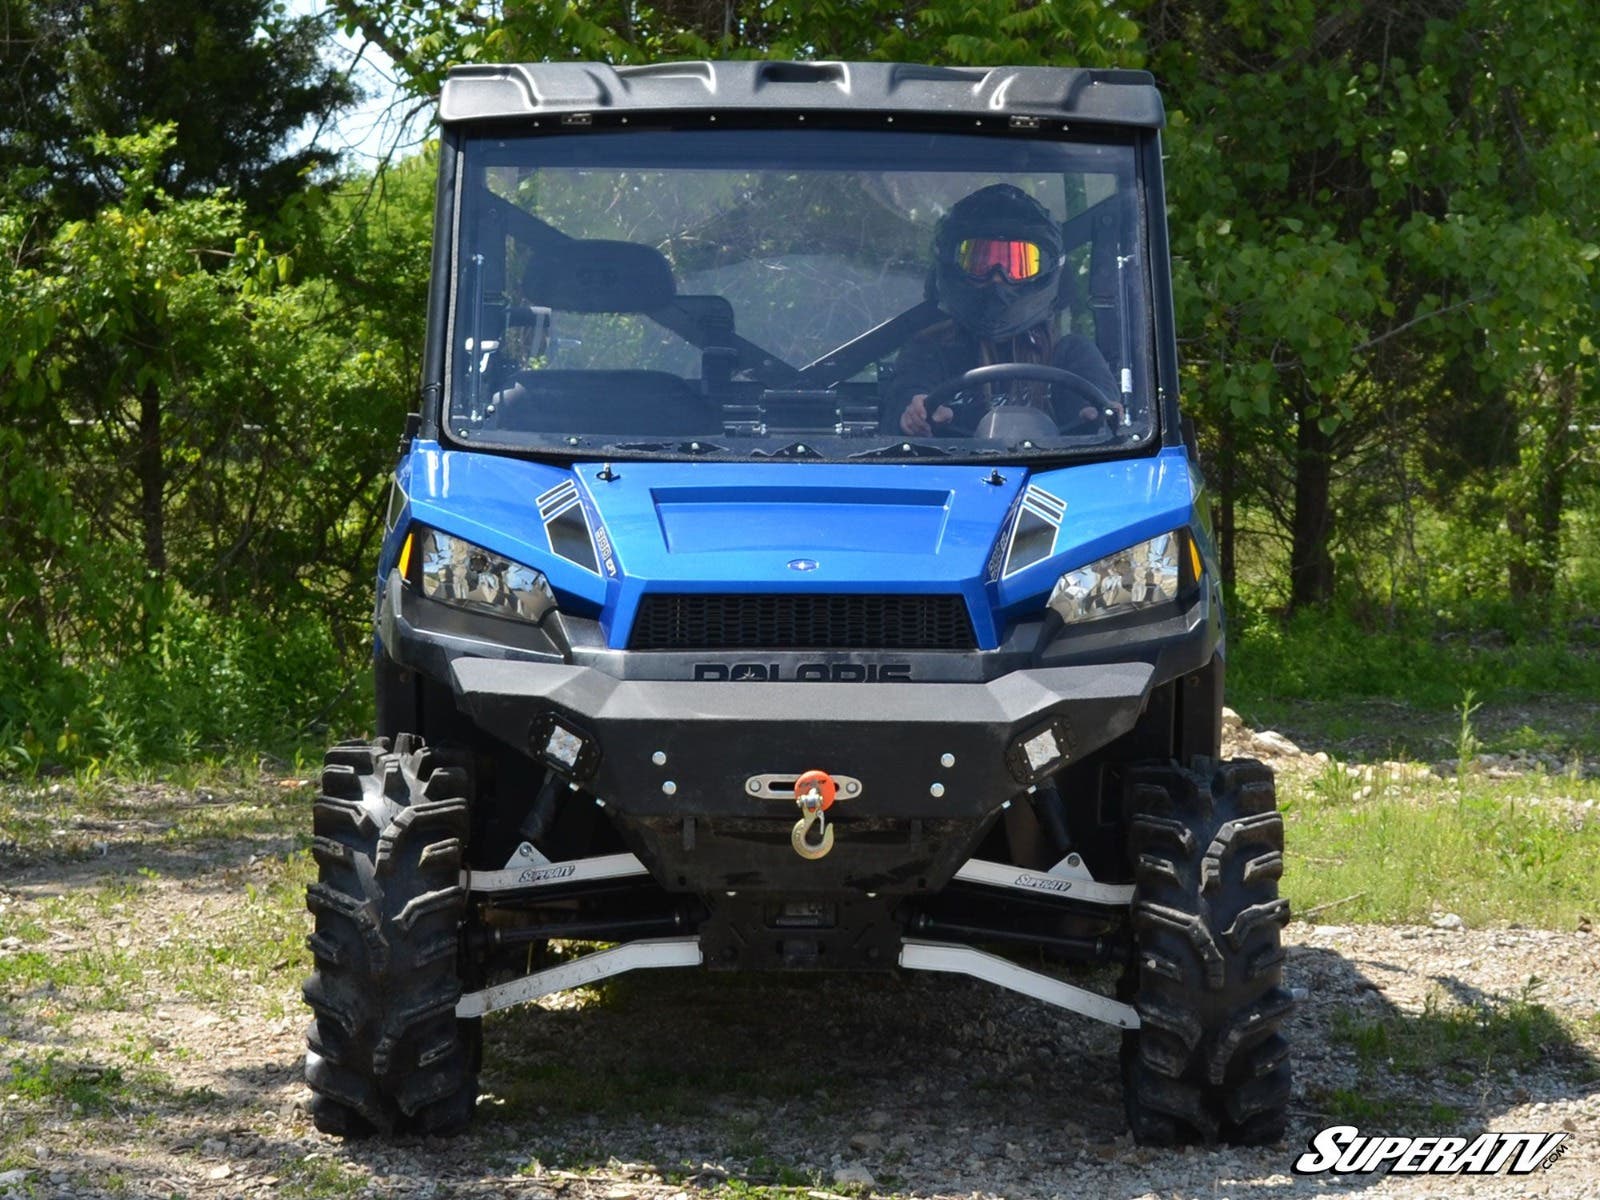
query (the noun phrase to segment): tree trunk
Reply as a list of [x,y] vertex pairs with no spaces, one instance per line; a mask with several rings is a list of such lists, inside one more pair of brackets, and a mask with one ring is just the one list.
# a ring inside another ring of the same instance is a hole
[[153,381],[146,383],[140,394],[136,467],[139,485],[139,510],[146,570],[157,581],[164,577],[167,567],[164,539],[164,490],[165,480],[161,425],[161,399],[158,385]]
[[1235,499],[1237,488],[1237,450],[1234,439],[1234,419],[1229,411],[1223,415],[1220,430],[1221,437],[1217,511],[1217,534],[1219,545],[1220,568],[1224,587],[1228,595],[1234,595],[1236,580],[1236,518]]
[[1522,469],[1537,471],[1539,477],[1507,508],[1507,524],[1517,548],[1508,561],[1508,585],[1513,600],[1541,606],[1549,602],[1555,592],[1560,556],[1560,540],[1566,485],[1573,459],[1572,444],[1577,395],[1575,368],[1569,367],[1553,380],[1546,376],[1540,381],[1552,394],[1553,404],[1536,406],[1534,419],[1539,425],[1523,458]]
[[1290,612],[1330,601],[1333,593],[1333,565],[1329,545],[1331,533],[1331,440],[1308,410],[1316,403],[1308,394],[1303,399],[1298,413],[1295,457],[1294,499],[1290,572]]

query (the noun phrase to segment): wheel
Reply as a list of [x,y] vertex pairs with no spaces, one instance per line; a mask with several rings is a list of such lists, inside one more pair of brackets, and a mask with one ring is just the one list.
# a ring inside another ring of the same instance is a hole
[[326,755],[321,798],[315,803],[313,847],[320,878],[307,888],[307,905],[316,920],[309,941],[315,966],[302,991],[315,1016],[308,1035],[306,1079],[312,1091],[311,1114],[319,1130],[349,1138],[382,1133],[445,1134],[467,1126],[476,1101],[482,1023],[457,1019],[455,1009],[462,992],[460,943],[467,896],[459,881],[469,817],[469,775],[463,761],[424,746],[420,738],[402,734],[394,740],[338,745]]
[[1096,384],[1082,375],[1064,369],[1042,364],[1016,363],[1000,363],[976,368],[940,383],[927,394],[924,401],[925,410],[930,414],[941,404],[949,404],[957,394],[965,389],[1011,380],[1031,380],[1063,387],[1082,402],[1103,410],[1108,405],[1108,399]]
[[1129,847],[1136,882],[1131,913],[1138,956],[1123,980],[1122,994],[1138,1009],[1142,1027],[1125,1035],[1122,1055],[1126,1109],[1133,1134],[1140,1143],[1163,1146],[1197,1142],[1261,1144],[1279,1141],[1284,1132],[1291,1081],[1289,1046],[1280,1029],[1293,1004],[1282,984],[1281,928],[1289,918],[1288,902],[1277,895],[1283,864],[1283,822],[1277,811],[1272,771],[1259,762],[1196,759],[1191,770],[1172,763],[1131,768]]

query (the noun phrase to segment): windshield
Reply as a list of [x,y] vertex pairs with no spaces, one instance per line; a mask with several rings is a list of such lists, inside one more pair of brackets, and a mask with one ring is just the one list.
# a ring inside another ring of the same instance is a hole
[[696,131],[604,131],[465,139],[449,336],[448,433],[473,444],[593,456],[875,459],[940,456],[1016,458],[1131,447],[1154,433],[1151,338],[1136,157],[1132,143],[883,131],[732,129]]

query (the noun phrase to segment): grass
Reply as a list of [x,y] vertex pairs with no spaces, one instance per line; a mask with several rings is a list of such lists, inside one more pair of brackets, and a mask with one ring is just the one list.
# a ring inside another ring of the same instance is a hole
[[776,1094],[775,1087],[759,1072],[725,1064],[699,1064],[670,1061],[638,1061],[636,1045],[634,1056],[598,1064],[592,1061],[580,1063],[559,1060],[520,1065],[514,1074],[498,1080],[494,1093],[514,1111],[536,1110],[541,1107],[576,1115],[624,1116],[646,1113],[677,1117],[703,1115],[716,1097],[731,1094],[748,1096]]
[[1561,1023],[1538,999],[1541,983],[1530,977],[1519,995],[1503,1002],[1480,1000],[1465,1002],[1450,999],[1442,989],[1430,991],[1419,1014],[1365,1018],[1343,1011],[1334,1014],[1334,1039],[1353,1048],[1363,1068],[1388,1069],[1407,1076],[1460,1073],[1470,1079],[1473,1074],[1529,1069],[1545,1062],[1553,1049],[1569,1041]]
[[1463,1118],[1461,1107],[1437,1101],[1418,1101],[1376,1094],[1364,1087],[1359,1089],[1337,1088],[1315,1093],[1315,1097],[1324,1107],[1324,1111],[1337,1122],[1366,1127],[1376,1124],[1400,1127],[1417,1126],[1431,1130],[1455,1125]]
[[[1251,727],[1278,729],[1308,751],[1327,751],[1330,759],[1316,771],[1280,771],[1280,802],[1285,812],[1289,867],[1282,885],[1297,913],[1321,908],[1339,922],[1426,923],[1435,912],[1455,912],[1470,926],[1521,924],[1566,930],[1600,913],[1600,779],[1594,778],[1593,761],[1600,756],[1600,630],[1578,622],[1567,634],[1431,636],[1412,629],[1366,630],[1347,617],[1313,613],[1282,624],[1247,618],[1231,647],[1228,700]],[[1491,755],[1516,759],[1519,772],[1501,779],[1483,770]]]
[[[268,997],[266,1016],[281,1016],[288,1010],[280,994],[291,990],[310,966],[304,943],[304,888],[315,873],[309,852],[298,851],[264,860],[253,869],[257,880],[236,869],[232,882],[244,900],[229,900],[227,918],[212,924],[203,919],[204,901],[162,915],[149,912],[143,904],[154,884],[140,877],[0,909],[0,936],[17,938],[23,948],[0,957],[0,995],[71,990],[77,1006],[117,1011],[141,1011],[147,1002],[179,994],[191,1003],[220,1004],[235,998],[242,988],[263,989]],[[140,927],[137,939],[123,934],[136,921]],[[161,920],[167,924],[158,934],[150,927]]]
[[[247,868],[214,863],[204,880],[179,884],[150,869],[95,882],[94,887],[67,882],[55,896],[8,891],[0,899],[0,939],[16,939],[0,957],[0,1031],[11,1025],[22,1035],[14,1043],[0,1035],[0,1169],[46,1170],[29,1148],[70,1128],[74,1145],[128,1137],[133,1126],[155,1132],[216,1107],[219,1096],[208,1087],[179,1086],[174,1080],[194,1051],[181,1043],[182,1025],[152,1024],[147,1015],[157,1003],[246,1012],[267,1021],[299,1010],[298,985],[306,970],[304,887],[315,871],[308,852],[296,851],[263,858]],[[363,1188],[364,1180],[336,1189],[337,1173],[311,1168],[286,1176],[282,1195],[335,1197]],[[108,1177],[94,1183],[116,1195],[117,1185]]]
[[[1450,705],[1426,709],[1382,698],[1345,698],[1327,701],[1299,698],[1252,699],[1230,665],[1228,702],[1253,729],[1276,729],[1307,750],[1325,750],[1335,756],[1354,761],[1394,760],[1432,762],[1459,758],[1461,694]],[[1477,710],[1472,721],[1475,755],[1538,756],[1553,768],[1600,758],[1600,700],[1551,694],[1482,700],[1474,693]]]
[[750,1159],[747,1170],[748,1178],[742,1182],[747,1187],[767,1185],[782,1189],[812,1188],[820,1186],[823,1181],[820,1172],[803,1169],[777,1162],[766,1155],[756,1155]]
[[[712,1195],[735,1197],[761,1197],[786,1195],[823,1186],[821,1170],[800,1168],[778,1162],[763,1152],[745,1154],[730,1143],[725,1150],[730,1159],[746,1159],[747,1164],[742,1173],[728,1168],[709,1169],[686,1162],[673,1167],[663,1165],[654,1168],[663,1183],[680,1187],[691,1186],[707,1187]],[[579,1176],[598,1172],[617,1163],[600,1142],[568,1137],[560,1145],[537,1151],[517,1174],[534,1178],[551,1170]]]
[[710,1194],[717,1197],[726,1197],[730,1200],[767,1200],[779,1197],[803,1197],[814,1195],[817,1189],[824,1188],[830,1195],[867,1196],[870,1190],[856,1185],[835,1185],[825,1179],[820,1171],[801,1171],[793,1168],[781,1167],[770,1177],[753,1172],[750,1178],[732,1176],[715,1184]]
[[1302,744],[1359,758],[1414,758],[1432,760],[1455,756],[1464,731],[1477,738],[1475,749],[1487,753],[1536,752],[1567,759],[1600,756],[1600,623],[1577,621],[1565,629],[1528,628],[1514,634],[1492,628],[1473,631],[1440,630],[1412,615],[1395,628],[1367,626],[1343,615],[1308,611],[1285,623],[1268,619],[1239,606],[1229,644],[1228,701],[1253,727],[1281,729]]
[[1329,904],[1327,920],[1347,922],[1427,923],[1435,912],[1455,912],[1471,927],[1514,924],[1557,929],[1573,929],[1580,919],[1600,914],[1600,782],[1534,772],[1508,779],[1488,779],[1467,771],[1457,780],[1409,770],[1396,776],[1379,768],[1358,772],[1332,761],[1314,775],[1280,778],[1280,805],[1284,809],[1289,868],[1282,883],[1294,911],[1302,913]]
[[332,1200],[336,1198],[359,1195],[368,1192],[369,1177],[347,1169],[337,1161],[319,1156],[302,1158],[285,1163],[277,1194],[297,1200]]
[[39,1113],[51,1112],[72,1117],[120,1116],[135,1109],[148,1109],[154,1102],[171,1111],[207,1104],[214,1096],[206,1089],[180,1089],[166,1074],[147,1065],[122,1066],[68,1057],[57,1049],[40,1054],[22,1055],[0,1064],[0,1094],[7,1106]]
[[221,844],[239,845],[301,835],[308,808],[308,790],[293,784],[316,776],[315,769],[296,763],[281,780],[263,773],[256,759],[116,778],[91,769],[62,780],[0,780],[0,861],[82,860],[97,857],[118,842],[135,838],[143,849],[187,852]]
[[1285,699],[1313,699],[1326,702],[1357,698],[1386,698],[1424,709],[1452,709],[1469,688],[1487,702],[1545,693],[1590,698],[1600,695],[1600,628],[1579,621],[1566,630],[1535,628],[1513,634],[1502,630],[1461,631],[1435,628],[1415,621],[1395,628],[1369,627],[1341,614],[1306,612],[1286,622],[1255,618],[1243,611],[1230,642],[1229,687],[1244,704]]
[[[130,1085],[120,1068],[68,1062],[57,1052],[42,1059],[19,1059],[10,1063],[7,1075],[0,1079],[0,1089],[7,1097],[49,1107],[64,1106],[75,1112],[101,1112],[127,1095]],[[152,1079],[148,1075],[140,1080],[141,1086],[148,1086]]]
[[[1332,1042],[1353,1051],[1360,1075],[1360,1087],[1313,1090],[1313,1096],[1333,1118],[1358,1124],[1421,1125],[1432,1130],[1461,1122],[1475,1095],[1488,1081],[1502,1079],[1515,1072],[1544,1071],[1563,1064],[1583,1061],[1592,1076],[1596,1066],[1576,1045],[1568,1028],[1539,999],[1540,981],[1530,977],[1519,995],[1504,1000],[1490,997],[1451,998],[1442,988],[1429,992],[1419,1013],[1388,1012],[1374,1017],[1347,1010],[1333,1013]],[[1452,1098],[1422,1100],[1394,1095],[1390,1088],[1395,1079],[1429,1082]]]

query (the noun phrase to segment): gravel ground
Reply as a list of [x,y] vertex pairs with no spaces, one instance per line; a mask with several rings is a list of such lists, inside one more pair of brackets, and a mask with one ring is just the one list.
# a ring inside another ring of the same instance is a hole
[[[96,956],[181,945],[236,947],[261,925],[263,898],[285,885],[281,839],[150,853],[133,832],[107,831],[103,855],[77,862],[0,863],[0,911],[15,927],[59,897],[145,874],[105,920],[54,930],[43,943],[0,938],[0,1197],[321,1196],[644,1198],[756,1195],[970,1197],[1284,1197],[1349,1192],[1407,1196],[1600,1197],[1600,942],[1588,932],[1290,924],[1287,981],[1303,997],[1292,1022],[1298,1072],[1287,1143],[1262,1149],[1166,1152],[1132,1146],[1122,1117],[1115,1032],[978,983],[939,977],[755,977],[654,971],[488,1018],[484,1093],[475,1130],[460,1139],[341,1144],[310,1127],[300,1075],[306,1017],[298,998],[300,956],[235,971],[236,984],[221,997],[173,988],[157,960],[110,1003],[6,971],[8,959],[27,953]],[[1295,1177],[1290,1166],[1319,1128],[1354,1122],[1367,1132],[1472,1135],[1484,1130],[1568,1132],[1560,1161],[1525,1178]],[[1459,1033],[1462,1010],[1480,1014],[1476,1024],[1522,1046],[1521,1059],[1474,1040],[1422,1068],[1406,1046]],[[42,1098],[17,1088],[16,1065],[51,1062],[57,1075],[83,1083]]]

